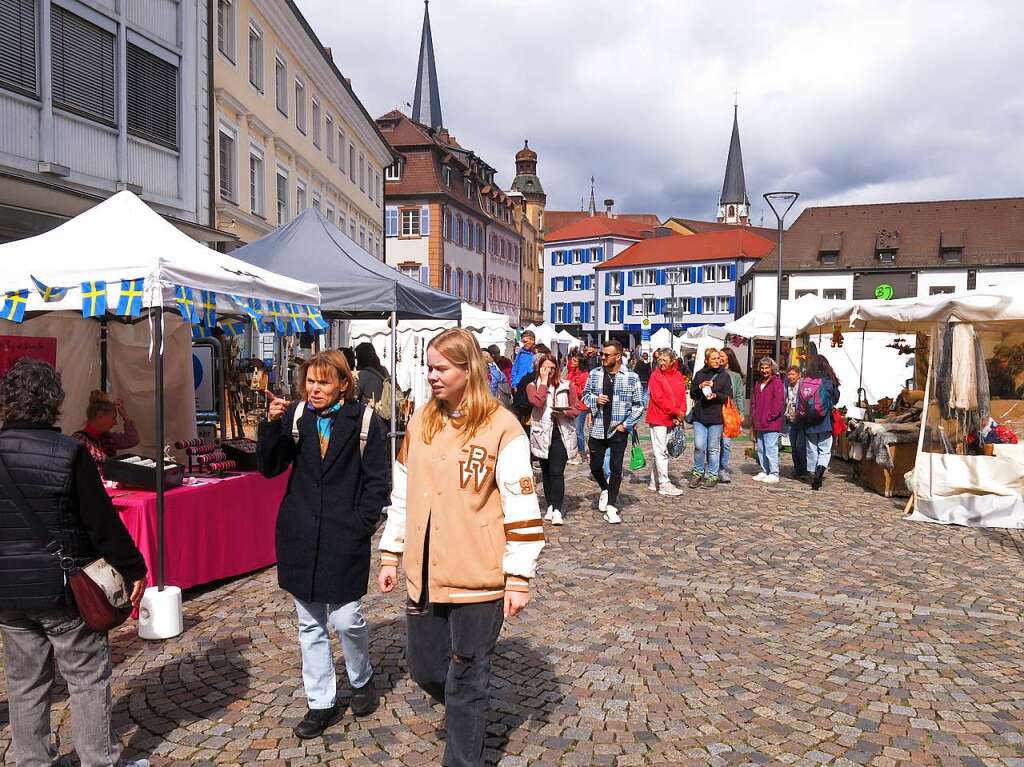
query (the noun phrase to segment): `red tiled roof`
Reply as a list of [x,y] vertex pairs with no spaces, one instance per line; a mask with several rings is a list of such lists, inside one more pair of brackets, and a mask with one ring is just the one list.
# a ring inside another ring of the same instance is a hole
[[[568,211],[544,210],[544,231],[546,236],[579,221],[590,217],[589,212],[585,211]],[[614,218],[629,220],[645,225],[652,230],[660,224],[660,220],[655,214],[639,213],[616,213]],[[607,217],[606,211],[596,212],[595,216]]]
[[752,233],[745,227],[733,227],[729,230],[686,235],[676,234],[646,239],[631,246],[613,258],[595,267],[595,269],[620,268],[634,266],[731,259],[739,258],[760,259],[775,248],[775,242],[759,235]]
[[604,215],[587,216],[578,221],[552,232],[545,234],[545,243],[601,237],[616,236],[638,240],[645,236],[653,235],[653,227],[632,220],[615,217],[611,218]]
[[[717,231],[726,231],[737,228],[738,225],[714,221],[706,221],[676,217],[671,217],[665,222],[672,221],[676,222],[694,233],[701,233]],[[769,239],[775,242],[778,238],[777,228],[754,226],[743,226],[745,230]]]

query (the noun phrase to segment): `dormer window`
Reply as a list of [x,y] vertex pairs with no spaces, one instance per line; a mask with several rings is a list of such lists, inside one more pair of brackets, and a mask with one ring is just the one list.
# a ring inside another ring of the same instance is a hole
[[469,178],[464,178],[464,187],[467,198],[471,198],[473,191],[473,181]]
[[401,179],[402,164],[402,160],[396,160],[395,162],[385,167],[385,179],[389,181],[397,181]]
[[876,251],[877,257],[882,264],[890,264],[895,263],[896,259],[897,251],[892,249],[886,249],[884,250],[880,249]]
[[824,265],[835,265],[838,263],[839,255],[839,250],[821,250],[818,255],[820,262]]
[[940,237],[940,255],[943,262],[948,263],[961,263],[965,241],[965,233],[964,229],[957,229],[953,230],[942,230]]
[[941,257],[943,262],[948,263],[957,264],[962,263],[963,251],[962,247],[943,247],[941,250]]
[[452,184],[453,173],[451,167],[445,165],[443,168],[443,179],[445,186],[450,188]]
[[897,230],[890,230],[882,229],[877,232],[875,250],[876,256],[881,263],[886,264],[893,264],[896,260],[896,255],[900,245],[900,232]]

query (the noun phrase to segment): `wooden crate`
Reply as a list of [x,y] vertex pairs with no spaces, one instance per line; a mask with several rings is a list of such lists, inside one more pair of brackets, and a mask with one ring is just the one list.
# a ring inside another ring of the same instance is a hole
[[860,474],[862,485],[885,497],[909,497],[912,493],[905,483],[904,475],[914,467],[916,459],[916,443],[889,445],[889,450],[894,466],[891,471],[865,457],[860,460]]

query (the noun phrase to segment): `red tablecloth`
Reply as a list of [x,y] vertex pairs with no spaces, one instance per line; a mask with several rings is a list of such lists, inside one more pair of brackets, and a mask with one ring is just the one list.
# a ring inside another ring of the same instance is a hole
[[[186,588],[249,572],[274,564],[276,560],[274,534],[277,513],[286,488],[288,473],[269,480],[254,472],[199,486],[176,488],[165,493],[164,538],[165,559],[164,566],[166,584]],[[109,490],[112,500],[129,532],[143,555],[149,569],[148,583],[155,584],[157,577],[157,543],[156,494],[148,491]]]

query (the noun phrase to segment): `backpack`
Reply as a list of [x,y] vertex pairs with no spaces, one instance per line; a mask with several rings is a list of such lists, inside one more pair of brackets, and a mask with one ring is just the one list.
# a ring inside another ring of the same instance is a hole
[[804,426],[815,426],[821,424],[828,414],[831,406],[827,399],[827,395],[823,388],[823,383],[822,379],[806,378],[801,378],[798,384],[796,407],[796,414],[797,422]]
[[513,407],[513,394],[507,379],[502,373],[495,394],[495,396],[501,405],[510,409]]
[[520,382],[515,392],[513,399],[513,410],[520,416],[524,418],[529,417],[532,413],[533,407],[529,400],[527,392],[528,384],[536,380],[536,375],[532,373],[523,378]]
[[[371,397],[364,403],[374,410],[380,418],[386,421],[391,421],[392,400],[395,396],[396,387],[393,386],[391,376],[381,376],[376,370],[368,369],[371,373],[381,378],[382,386],[380,399],[376,401]],[[398,387],[397,392],[396,412],[400,418],[406,401],[406,394]],[[368,371],[359,371],[361,375]]]

